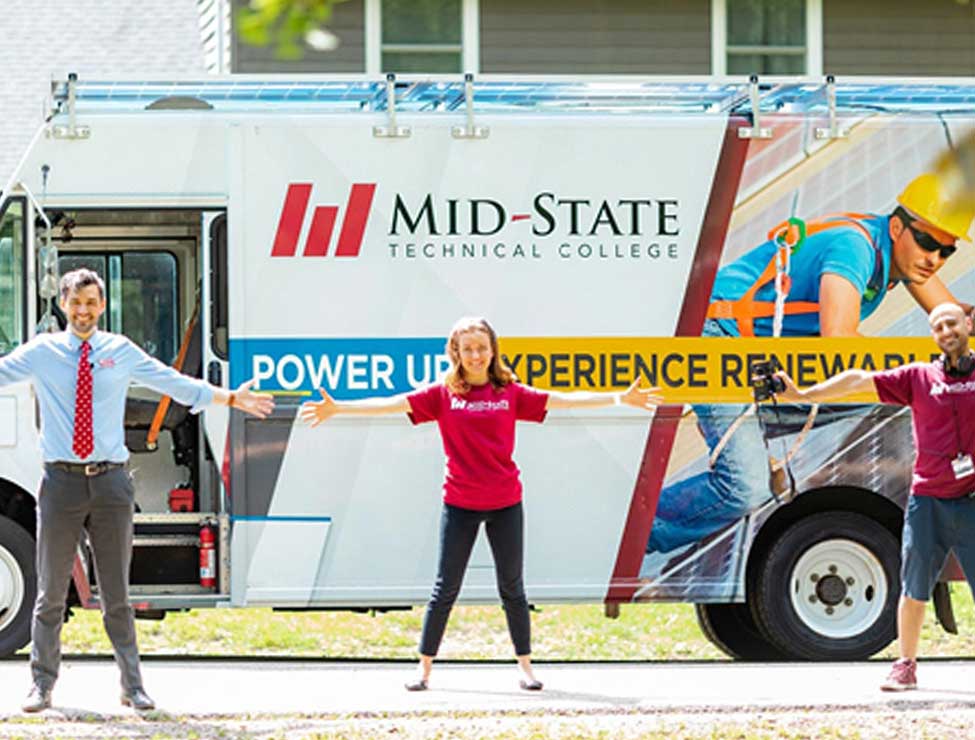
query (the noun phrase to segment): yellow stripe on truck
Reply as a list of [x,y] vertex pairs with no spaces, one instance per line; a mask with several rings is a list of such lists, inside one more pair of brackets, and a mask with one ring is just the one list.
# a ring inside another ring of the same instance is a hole
[[[775,359],[802,388],[850,368],[873,370],[889,369],[915,361],[927,361],[940,354],[930,338],[772,338],[534,337],[508,337],[500,340],[501,352],[521,381],[546,390],[585,390],[606,391],[624,389],[639,375],[643,385],[657,385],[667,403],[728,402],[748,402],[752,397],[748,381],[751,367],[757,362]],[[878,400],[873,393],[847,397],[846,401],[869,402]]]

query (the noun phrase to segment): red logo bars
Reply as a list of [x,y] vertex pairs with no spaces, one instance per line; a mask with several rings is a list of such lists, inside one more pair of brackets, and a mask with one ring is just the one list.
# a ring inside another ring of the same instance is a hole
[[[338,257],[358,257],[375,190],[376,183],[355,183],[351,188],[334,255]],[[272,257],[294,257],[313,185],[309,183],[291,183],[288,188],[271,252]],[[327,255],[338,212],[338,206],[328,205],[315,207],[303,254],[307,257],[323,257]]]

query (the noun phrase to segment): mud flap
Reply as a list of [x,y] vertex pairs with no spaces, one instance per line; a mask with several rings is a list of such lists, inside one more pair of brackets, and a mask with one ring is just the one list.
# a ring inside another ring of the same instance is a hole
[[958,631],[952,607],[950,590],[947,582],[943,581],[938,581],[933,591],[933,599],[935,614],[938,622],[947,633],[957,635]]

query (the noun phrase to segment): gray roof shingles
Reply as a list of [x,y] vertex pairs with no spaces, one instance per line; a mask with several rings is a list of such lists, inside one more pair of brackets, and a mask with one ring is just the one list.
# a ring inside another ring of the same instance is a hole
[[4,47],[0,60],[0,189],[6,183],[42,121],[44,103],[52,76],[63,80],[69,72],[78,72],[79,78],[148,77],[159,79],[205,75],[197,0],[1,0],[0,5],[0,38]]

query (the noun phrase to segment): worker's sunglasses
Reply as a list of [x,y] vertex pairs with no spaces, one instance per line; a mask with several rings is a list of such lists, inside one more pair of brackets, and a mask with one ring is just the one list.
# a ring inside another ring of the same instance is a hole
[[956,244],[945,244],[940,242],[928,233],[917,228],[911,224],[905,224],[910,231],[917,245],[927,252],[932,253],[938,252],[942,259],[947,259],[956,252],[957,248]]

